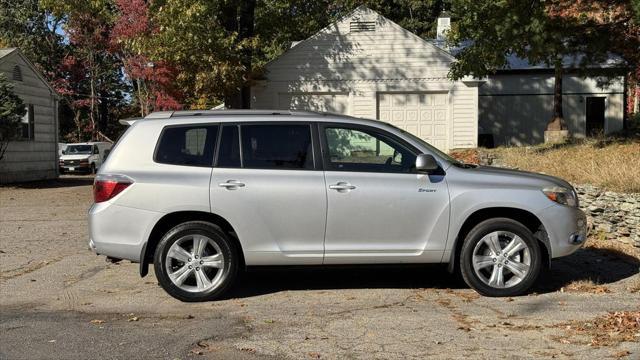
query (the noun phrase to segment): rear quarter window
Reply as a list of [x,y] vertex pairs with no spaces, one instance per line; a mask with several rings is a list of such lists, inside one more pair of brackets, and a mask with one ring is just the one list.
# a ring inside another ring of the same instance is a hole
[[184,126],[176,126],[166,127],[162,132],[156,150],[154,161],[165,164],[189,166],[212,166],[213,160],[213,155],[218,132],[218,125],[186,125]]

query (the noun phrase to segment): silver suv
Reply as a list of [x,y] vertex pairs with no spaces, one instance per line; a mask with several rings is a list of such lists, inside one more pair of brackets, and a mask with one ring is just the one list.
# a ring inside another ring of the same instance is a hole
[[96,177],[94,187],[95,204],[89,209],[90,247],[99,254],[140,263],[140,276],[146,276],[149,263],[153,263],[158,282],[170,295],[185,302],[217,299],[229,288],[239,271],[248,266],[281,265],[448,263],[449,271],[460,271],[467,284],[485,296],[512,296],[527,292],[550,259],[570,255],[585,242],[586,221],[570,183],[545,175],[460,163],[410,133],[383,122],[320,113],[259,111],[156,112],[140,120],[132,121]]

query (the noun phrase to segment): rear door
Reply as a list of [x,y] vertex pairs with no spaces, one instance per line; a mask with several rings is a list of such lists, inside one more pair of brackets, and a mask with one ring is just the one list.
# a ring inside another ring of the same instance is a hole
[[217,155],[217,160],[212,173],[210,189],[211,211],[227,219],[235,229],[242,244],[246,263],[251,265],[306,264],[321,264],[324,250],[323,246],[326,214],[326,195],[324,177],[320,165],[316,131],[310,123],[288,122],[258,122],[239,124],[225,124],[222,128]]

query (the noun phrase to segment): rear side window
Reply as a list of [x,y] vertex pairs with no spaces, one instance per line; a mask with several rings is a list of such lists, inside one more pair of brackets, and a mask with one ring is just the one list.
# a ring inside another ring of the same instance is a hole
[[161,163],[177,165],[194,166],[211,166],[213,161],[213,154],[218,131],[218,125],[192,125],[188,126],[182,126],[168,127],[163,130],[155,155],[155,161]]
[[313,155],[310,125],[294,124],[265,124],[263,125],[242,125],[241,130],[243,167],[261,169],[314,169]]

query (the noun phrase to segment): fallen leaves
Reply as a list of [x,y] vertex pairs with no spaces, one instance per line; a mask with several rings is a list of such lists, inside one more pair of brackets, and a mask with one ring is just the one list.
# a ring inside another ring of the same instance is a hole
[[94,319],[89,322],[92,324],[97,325],[104,324],[105,322],[105,320],[98,319]]
[[565,287],[561,288],[559,292],[591,293],[592,294],[605,294],[611,292],[608,287],[597,283],[591,280],[581,280],[577,281],[571,283]]
[[566,331],[577,335],[581,335],[589,337],[591,346],[597,347],[602,346],[610,346],[615,345],[621,342],[636,342],[640,341],[640,311],[621,311],[619,312],[610,312],[607,314],[596,318],[590,321],[575,321],[558,325],[565,328]]
[[621,358],[626,357],[632,354],[631,353],[631,352],[627,350],[622,350],[617,352],[616,352],[613,354],[612,355],[613,358]]
[[463,149],[465,150],[459,149],[461,150],[455,150],[451,151],[449,155],[461,162],[471,164],[480,164],[480,154],[478,149]]

